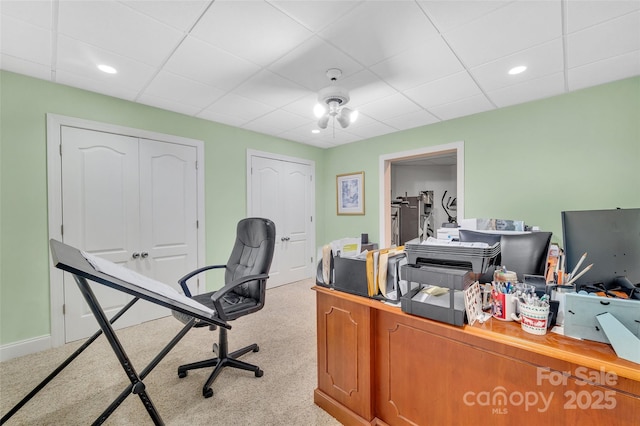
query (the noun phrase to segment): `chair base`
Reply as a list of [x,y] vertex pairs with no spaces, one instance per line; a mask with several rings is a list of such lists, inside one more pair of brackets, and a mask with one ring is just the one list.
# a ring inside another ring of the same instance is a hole
[[256,343],[230,353],[227,350],[228,346],[227,339],[227,329],[220,327],[220,334],[219,347],[217,348],[218,356],[214,358],[183,365],[178,367],[178,377],[182,378],[186,377],[189,370],[213,367],[215,367],[203,387],[203,396],[206,398],[213,396],[212,384],[225,367],[230,367],[254,372],[255,377],[263,377],[263,372],[258,366],[238,360],[237,358],[249,352],[259,352],[259,347]]

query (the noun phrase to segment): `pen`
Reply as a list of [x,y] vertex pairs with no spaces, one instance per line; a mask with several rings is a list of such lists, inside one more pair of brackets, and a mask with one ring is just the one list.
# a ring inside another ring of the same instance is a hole
[[574,268],[571,273],[571,276],[575,276],[574,275],[578,270],[581,265],[585,259],[587,255],[586,251],[581,257],[578,262]]
[[567,285],[573,284],[576,280],[587,272],[592,268],[593,264],[591,264],[586,267],[578,274],[567,283]]

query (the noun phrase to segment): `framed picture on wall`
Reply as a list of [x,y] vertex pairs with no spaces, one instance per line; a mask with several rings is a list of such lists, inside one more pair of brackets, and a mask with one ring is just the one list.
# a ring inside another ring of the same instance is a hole
[[357,172],[355,173],[341,174],[336,176],[337,202],[337,215],[365,215],[364,172]]

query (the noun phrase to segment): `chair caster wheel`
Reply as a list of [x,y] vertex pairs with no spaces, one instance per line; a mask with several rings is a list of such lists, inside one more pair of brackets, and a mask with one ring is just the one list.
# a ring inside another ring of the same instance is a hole
[[259,369],[255,371],[255,377],[262,377],[264,373],[262,370]]
[[187,376],[187,371],[180,371],[179,369],[178,373],[178,377],[181,378],[183,378]]
[[209,398],[213,396],[213,390],[210,388],[206,389],[203,389],[203,394],[204,398]]
[[259,346],[256,346],[253,350],[253,352],[259,352],[260,348],[259,350]]

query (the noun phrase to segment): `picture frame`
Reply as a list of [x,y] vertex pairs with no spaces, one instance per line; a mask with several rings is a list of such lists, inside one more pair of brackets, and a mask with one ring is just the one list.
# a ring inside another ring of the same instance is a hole
[[337,211],[337,215],[365,215],[365,198],[364,171],[360,172],[341,174],[336,176]]

